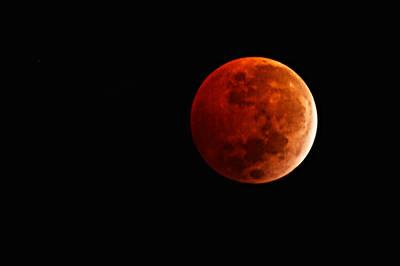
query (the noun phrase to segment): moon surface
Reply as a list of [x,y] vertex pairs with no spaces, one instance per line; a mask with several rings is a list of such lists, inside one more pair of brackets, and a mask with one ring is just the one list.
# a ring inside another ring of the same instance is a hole
[[230,179],[245,183],[266,183],[280,178],[291,172],[302,162],[309,152],[315,138],[317,126],[317,113],[315,103],[311,93],[304,81],[295,72],[285,65],[270,59],[259,57],[248,57],[234,60],[223,65],[210,74],[202,84],[196,94],[192,105],[191,116],[191,123],[192,135],[195,145],[208,165],[220,174]]

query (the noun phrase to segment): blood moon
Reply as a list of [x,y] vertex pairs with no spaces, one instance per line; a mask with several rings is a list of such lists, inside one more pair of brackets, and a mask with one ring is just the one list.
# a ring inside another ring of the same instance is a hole
[[311,93],[304,81],[292,70],[283,64],[270,59],[258,57],[250,57],[233,60],[223,65],[210,74],[202,84],[195,96],[191,112],[191,126],[194,143],[202,156],[209,166],[222,175],[230,179],[245,183],[265,183],[281,178],[296,168],[303,160],[309,152],[315,138],[317,125],[317,113],[315,103]]

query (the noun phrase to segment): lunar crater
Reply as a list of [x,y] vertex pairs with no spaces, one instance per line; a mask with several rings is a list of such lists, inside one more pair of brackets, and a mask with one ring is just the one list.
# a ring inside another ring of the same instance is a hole
[[264,175],[264,171],[261,169],[253,169],[255,170],[251,170],[249,174],[252,178],[258,179],[263,177]]
[[245,106],[249,106],[254,105],[254,102],[250,101],[248,98],[247,92],[243,91],[240,91],[232,90],[229,94],[228,102],[233,105]]

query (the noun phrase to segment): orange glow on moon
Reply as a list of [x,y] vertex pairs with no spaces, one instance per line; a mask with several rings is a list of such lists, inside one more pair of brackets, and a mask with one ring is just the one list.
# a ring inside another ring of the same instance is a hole
[[315,138],[317,126],[317,113],[315,103],[311,93],[304,81],[290,68],[274,60],[258,57],[250,57],[233,60],[223,65],[210,74],[202,84],[196,94],[193,103],[191,113],[191,125],[193,140],[201,155],[210,167],[220,174],[230,179],[246,183],[266,183],[280,178],[291,172],[302,162],[309,152]]

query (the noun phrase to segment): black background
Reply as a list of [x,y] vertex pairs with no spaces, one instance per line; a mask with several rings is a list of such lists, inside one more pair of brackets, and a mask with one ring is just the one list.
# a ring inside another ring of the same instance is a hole
[[[55,209],[68,210],[67,220],[87,222],[88,230],[110,224],[128,235],[144,230],[154,242],[168,244],[170,238],[177,238],[184,243],[205,239],[211,242],[224,231],[223,240],[239,247],[251,245],[240,241],[238,236],[246,236],[266,243],[283,239],[279,245],[302,245],[306,242],[334,257],[335,252],[324,245],[339,242],[338,249],[351,253],[354,247],[366,246],[370,248],[395,237],[396,213],[399,199],[394,155],[397,118],[395,100],[398,83],[391,63],[396,61],[397,55],[393,18],[387,10],[355,9],[348,7],[313,7],[304,12],[296,12],[298,7],[282,8],[240,7],[234,10],[183,6],[177,7],[167,6],[155,10],[131,7],[129,12],[118,9],[105,12],[86,11],[79,15],[79,22],[70,17],[46,33],[41,27],[33,28],[32,77],[41,102],[37,107],[42,118],[35,122],[41,137],[50,142],[47,162],[33,167],[45,170],[42,178],[21,182],[26,186],[40,187],[43,202],[55,200]],[[216,68],[230,60],[247,56],[269,57],[288,65],[304,79],[314,96],[318,113],[318,130],[312,150],[302,164],[286,177],[268,184],[250,185],[235,183],[220,176],[206,165],[192,142],[190,128],[190,111],[193,98],[202,81]]]

